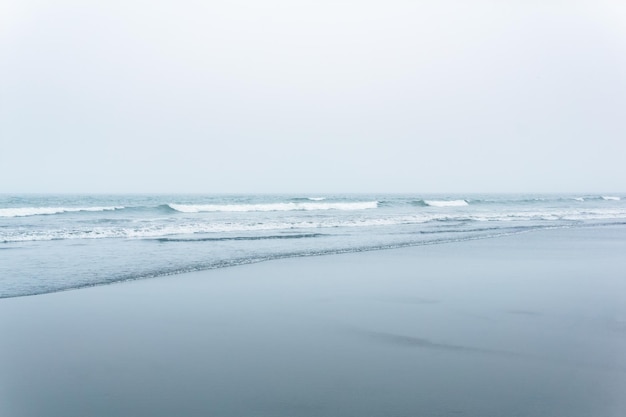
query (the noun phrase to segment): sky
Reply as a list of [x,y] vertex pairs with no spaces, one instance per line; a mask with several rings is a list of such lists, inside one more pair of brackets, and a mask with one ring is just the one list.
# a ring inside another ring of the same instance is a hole
[[0,193],[93,193],[176,192],[186,193],[423,192],[585,192],[626,191],[626,1],[433,1],[274,1],[157,1],[70,1],[0,0]]

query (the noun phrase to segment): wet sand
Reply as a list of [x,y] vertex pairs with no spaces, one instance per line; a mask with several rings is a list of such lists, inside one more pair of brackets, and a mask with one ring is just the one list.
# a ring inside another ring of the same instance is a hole
[[290,259],[44,295],[0,300],[0,415],[9,417],[82,416],[525,416],[626,416],[626,241],[626,226],[604,226],[592,228],[546,230],[499,238],[372,252]]

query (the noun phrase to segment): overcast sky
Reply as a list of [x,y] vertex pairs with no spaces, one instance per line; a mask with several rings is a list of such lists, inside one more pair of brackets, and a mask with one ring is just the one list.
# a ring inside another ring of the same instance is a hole
[[513,1],[255,1],[64,1],[0,0],[0,192],[577,192],[626,191],[626,2],[525,0]]

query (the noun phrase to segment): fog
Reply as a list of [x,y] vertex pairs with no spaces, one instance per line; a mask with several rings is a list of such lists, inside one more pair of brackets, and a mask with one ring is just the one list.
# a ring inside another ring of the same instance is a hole
[[21,1],[0,1],[0,192],[269,192],[548,192],[623,191],[626,171],[626,2],[508,1],[404,1],[270,1],[178,2],[138,1]]

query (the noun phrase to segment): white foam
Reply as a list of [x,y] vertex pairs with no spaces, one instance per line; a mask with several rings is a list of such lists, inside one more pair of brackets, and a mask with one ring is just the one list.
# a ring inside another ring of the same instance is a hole
[[461,221],[500,222],[555,221],[565,220],[572,221],[626,219],[626,209],[571,210],[540,210],[468,213],[460,213],[452,211],[424,212],[408,215],[371,218],[355,217],[348,219],[336,217],[313,217],[306,220],[296,217],[285,217],[277,221],[259,222],[250,220],[238,222],[226,221],[219,222],[211,221],[191,221],[178,224],[145,224],[132,227],[106,226],[95,227],[75,225],[65,228],[42,230],[33,230],[18,228],[9,230],[0,228],[0,243],[76,239],[101,239],[106,238],[137,239],[156,238],[175,235],[190,235],[208,233],[251,233],[264,231],[309,230],[395,226],[404,225],[414,225],[436,221]]
[[295,202],[285,203],[253,204],[235,204],[217,205],[213,204],[201,205],[169,204],[169,207],[177,211],[185,213],[212,212],[253,212],[282,211],[290,211],[337,210],[357,210],[374,209],[378,207],[378,201],[368,201],[370,202],[322,203],[315,202],[293,203]]
[[582,197],[574,197],[576,198],[572,198],[577,201],[583,202],[586,200]]
[[254,222],[248,223],[237,223],[233,222],[223,223],[204,222],[200,223],[190,223],[175,225],[156,225],[132,228],[124,227],[99,227],[79,229],[60,229],[33,231],[14,230],[4,232],[0,230],[0,243],[17,242],[63,240],[68,239],[91,239],[124,238],[128,239],[155,238],[176,235],[190,235],[206,233],[260,232],[265,231],[281,231],[297,229],[312,229],[346,227],[361,227],[399,224],[396,219],[373,219],[360,221],[356,220],[343,221],[335,220],[271,222],[259,223]]
[[125,207],[20,207],[18,208],[0,208],[0,217],[20,217],[40,215],[47,215],[64,213],[69,212],[89,212],[110,211],[118,209],[122,209]]
[[27,231],[18,229],[10,231],[0,231],[0,242],[51,241],[49,240],[124,238],[136,239],[147,238],[156,238],[175,235],[188,235],[208,233],[258,232],[265,231],[308,230],[333,229],[341,227],[350,228],[357,228],[377,226],[391,226],[405,224],[417,224],[435,220],[445,220],[451,217],[446,215],[423,214],[408,216],[397,216],[367,219],[363,218],[342,219],[336,218],[319,218],[304,221],[296,218],[289,218],[279,221],[273,221],[260,223],[255,221],[245,222],[218,222],[208,221],[177,224],[155,224],[136,227],[123,227],[107,226]]
[[604,200],[611,201],[617,201],[621,200],[621,198],[616,196],[602,196],[603,201]]
[[308,200],[315,201],[322,201],[326,199],[325,197],[309,197]]
[[467,206],[468,202],[465,200],[424,200],[424,203],[429,206],[436,207],[452,207]]

